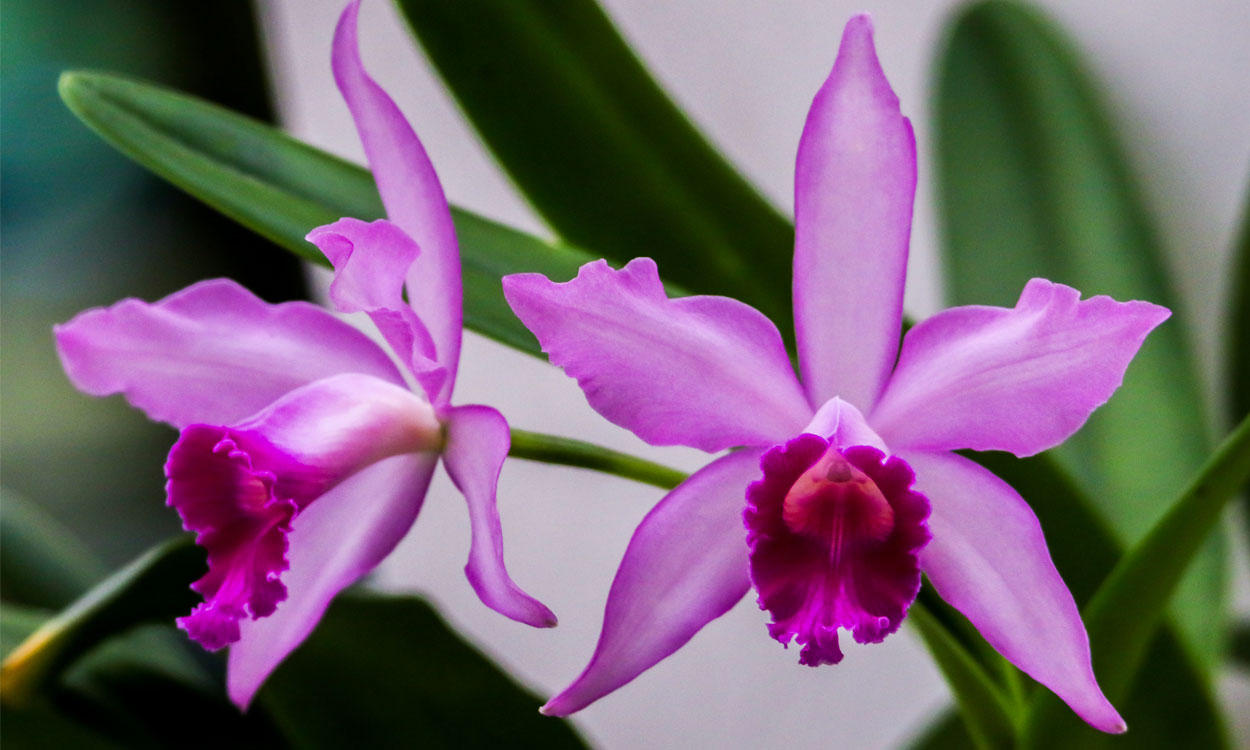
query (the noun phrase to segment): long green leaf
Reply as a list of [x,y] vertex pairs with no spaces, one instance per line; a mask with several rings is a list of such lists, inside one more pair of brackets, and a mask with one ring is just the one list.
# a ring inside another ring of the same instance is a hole
[[[1233,282],[1226,336],[1227,340],[1229,406],[1233,423],[1250,414],[1250,194],[1248,194],[1240,231],[1233,253]],[[1250,493],[1243,498],[1242,522],[1246,541],[1250,543]]]
[[[1114,701],[1126,696],[1169,598],[1173,595],[1182,575],[1221,516],[1225,505],[1250,478],[1250,416],[1228,437],[1158,524],[1118,565],[1082,612],[1094,656],[1094,669],[1108,697]],[[1036,748],[1069,747],[1070,736],[1084,730],[1053,696],[1039,692],[1029,716],[1029,746]]]
[[975,745],[982,750],[1009,749],[1014,743],[1017,708],[985,671],[982,666],[964,647],[920,602],[915,602],[909,610],[908,619],[919,631],[935,660],[946,677],[954,694],[967,730]]
[[[325,259],[304,237],[311,229],[346,216],[370,220],[384,215],[371,175],[366,170],[292,138],[270,126],[196,98],[134,79],[101,73],[67,71],[60,79],[59,90],[66,104],[85,123],[124,154],[233,219],[307,260],[325,265]],[[571,278],[582,264],[595,258],[571,247],[549,243],[465,211],[452,208],[461,247],[464,281],[466,326],[503,343],[536,355],[539,351],[535,340],[513,315],[502,295],[500,277],[510,273],[536,270],[557,279]]]
[[563,0],[559,3],[507,0],[401,0],[397,2],[433,63],[478,132],[522,192],[562,238],[621,262],[643,254],[656,258],[664,277],[694,292],[727,294],[752,304],[775,320],[787,336],[790,323],[790,261],[794,230],[696,130],[649,75],[594,0]]
[[350,593],[337,597],[311,637],[279,667],[258,694],[258,702],[269,711],[293,744],[306,750],[353,747],[512,748],[586,748],[569,723],[539,715],[540,699],[520,686],[453,632],[427,604],[413,597],[388,597]]
[[[1074,470],[1122,540],[1139,540],[1200,465],[1210,444],[1199,386],[1185,334],[1187,319],[1170,292],[1157,236],[1129,174],[1114,131],[1076,53],[1060,31],[1025,4],[992,0],[968,6],[955,17],[939,67],[935,125],[938,196],[952,300],[960,304],[1013,304],[1028,278],[1039,275],[1074,286],[1086,294],[1108,294],[1118,299],[1145,299],[1174,308],[1176,316],[1150,336],[1128,373],[1124,385],[1058,453]],[[1215,544],[1206,549],[1178,604],[1186,613],[1178,622],[1208,663],[1217,655],[1222,631],[1223,547]]]
[[189,589],[189,583],[202,576],[206,569],[204,550],[194,545],[191,535],[185,535],[151,550],[94,587],[57,616],[46,622],[19,646],[6,656],[0,669],[0,698],[7,704],[21,707],[58,678],[65,669],[81,656],[117,634],[143,624],[168,620],[191,610],[199,596]]

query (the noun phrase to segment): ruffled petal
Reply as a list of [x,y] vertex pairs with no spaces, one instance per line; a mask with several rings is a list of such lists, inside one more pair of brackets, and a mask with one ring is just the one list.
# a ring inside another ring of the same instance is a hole
[[683,444],[713,452],[737,445],[770,445],[796,434],[812,415],[796,379],[776,327],[762,314],[737,300],[706,295],[668,300],[661,284],[654,261],[639,257],[617,272],[601,260],[583,266],[574,280],[557,284],[538,274],[521,274],[504,277],[504,293],[514,312],[538,339],[551,361],[577,380],[592,407],[609,420],[655,445]]
[[1082,719],[1103,732],[1123,732],[1126,724],[1100,690],[1092,670],[1088,638],[1074,600],[1052,562],[1039,523],[1029,506],[1009,485],[981,467],[955,454],[908,451],[901,453],[915,471],[917,488],[932,501],[930,528],[934,538],[921,554],[922,567],[943,599],[963,613],[1000,654],[1064,700]]
[[510,447],[510,430],[505,418],[495,409],[484,406],[463,406],[452,409],[447,416],[447,442],[443,457],[448,474],[468,502],[472,537],[466,576],[485,605],[509,618],[537,627],[554,627],[557,623],[556,617],[548,608],[521,590],[508,575],[504,564],[502,530],[496,504],[496,489],[501,467]]
[[269,305],[231,280],[219,279],[200,282],[152,304],[129,298],[110,307],[91,309],[54,328],[58,353],[66,373],[77,388],[96,397],[120,393],[152,419],[179,427],[196,422],[229,424],[253,414],[295,388],[338,373],[360,372],[402,386],[403,378],[382,349],[361,332],[312,304],[297,302]]
[[971,306],[948,309],[914,327],[905,338],[895,372],[869,421],[890,446],[929,450],[1003,450],[1025,457],[1057,445],[1081,427],[1094,409],[1106,402],[1122,382],[1126,369],[1149,332],[1171,315],[1167,309],[1141,300],[1122,303],[1101,295],[1081,302],[1077,289],[1035,278],[1026,285],[1015,308]]
[[386,220],[378,220],[370,223],[351,218],[346,218],[314,230],[305,237],[320,249],[335,269],[335,276],[329,288],[329,297],[336,310],[346,313],[366,312],[400,359],[412,372],[431,400],[438,397],[447,375],[445,368],[438,364],[434,342],[424,325],[403,298],[404,276],[420,252],[416,243],[397,226]]
[[366,72],[359,53],[357,23],[359,0],[355,0],[346,7],[338,22],[333,43],[332,66],[335,79],[353,117],[389,219],[413,239],[423,252],[411,266],[406,278],[409,303],[434,339],[438,362],[447,369],[447,377],[436,403],[443,404],[449,402],[459,355],[462,327],[462,288],[458,246],[450,211],[436,172],[419,139],[391,98]]
[[602,633],[592,659],[580,677],[541,709],[544,714],[564,716],[579,710],[625,684],[682,646],[707,623],[728,611],[749,589],[745,536],[741,516],[746,486],[758,476],[761,450],[747,449],[724,456],[695,473],[657,504],[635,531],[609,592]]
[[796,238],[793,283],[796,331],[803,380],[813,406],[836,396],[868,408],[874,404],[890,372],[897,352],[913,202],[917,178],[915,138],[875,54],[870,17],[860,14],[847,23],[833,71],[813,101],[798,149],[795,189]]
[[270,616],[287,594],[281,578],[286,568],[287,535],[293,519],[331,488],[374,463],[394,455],[435,450],[441,445],[441,428],[430,405],[407,390],[368,376],[347,374],[330,377],[292,391],[254,417],[230,427],[193,424],[183,429],[166,462],[167,503],[179,511],[186,529],[197,532],[197,543],[208,551],[209,572],[191,587],[204,596],[204,602],[179,622],[191,638],[212,650],[239,639],[239,620]]
[[268,618],[239,621],[240,639],[230,647],[227,674],[227,689],[231,700],[241,709],[245,710],[266,678],[311,633],[335,595],[370,571],[390,553],[411,527],[420,508],[437,461],[437,454],[395,456],[369,467],[329,491],[296,517],[288,534],[290,567],[284,576],[288,596]]
[[749,485],[744,520],[748,533],[750,571],[760,607],[772,615],[768,633],[787,647],[792,639],[802,645],[799,663],[814,666],[839,663],[843,655],[838,643],[838,629],[848,629],[858,643],[877,643],[898,629],[921,584],[918,554],[930,537],[926,524],[929,508],[927,499],[911,489],[915,475],[903,460],[862,444],[842,448],[813,434],[804,434],[766,452],[761,461],[763,477]]

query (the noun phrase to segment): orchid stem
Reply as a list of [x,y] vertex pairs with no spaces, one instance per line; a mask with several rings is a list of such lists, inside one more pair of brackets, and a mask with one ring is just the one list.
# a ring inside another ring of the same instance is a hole
[[513,429],[510,457],[559,465],[578,467],[615,475],[665,489],[672,489],[688,477],[686,473],[621,452],[578,440],[522,430]]

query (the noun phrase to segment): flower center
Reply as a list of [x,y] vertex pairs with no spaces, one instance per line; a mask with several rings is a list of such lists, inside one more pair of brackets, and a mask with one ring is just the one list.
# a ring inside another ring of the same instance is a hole
[[866,445],[841,448],[816,435],[805,434],[767,451],[761,461],[763,477],[748,487],[744,520],[748,533],[750,571],[761,608],[771,612],[770,634],[785,645],[793,640],[803,645],[799,662],[813,666],[839,662],[842,657],[837,634],[839,628],[850,630],[858,643],[879,642],[899,627],[920,586],[919,551],[928,541],[928,499],[910,489],[915,476],[905,462]]
[[830,447],[820,459],[797,479],[786,494],[782,506],[782,518],[788,528],[796,534],[824,541],[828,545],[830,563],[837,564],[847,546],[878,543],[885,540],[894,528],[895,514],[887,499],[869,476],[851,463],[835,448]]

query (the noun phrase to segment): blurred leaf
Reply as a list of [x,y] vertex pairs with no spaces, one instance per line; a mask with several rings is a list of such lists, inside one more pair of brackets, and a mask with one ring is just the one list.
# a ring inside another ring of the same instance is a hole
[[726,162],[666,96],[593,0],[566,0],[556,3],[503,0],[397,0],[427,54],[473,125],[521,191],[562,238],[622,263],[642,254],[655,258],[664,277],[696,293],[723,294],[739,298],[769,315],[790,338],[790,263],[794,233],[789,221],[766,201]]
[[1014,717],[1017,712],[999,686],[991,679],[982,666],[947,629],[940,624],[921,602],[915,602],[909,610],[908,621],[918,628],[928,648],[947,680],[956,699],[963,720],[975,746],[984,750],[1012,748],[1015,734]]
[[[136,80],[101,73],[67,72],[60,79],[60,94],[72,111],[98,134],[129,157],[233,219],[309,261],[325,265],[325,259],[304,237],[311,229],[347,215],[369,221],[384,215],[372,177],[366,170],[296,140],[267,125],[196,98]],[[570,247],[551,244],[462,210],[453,209],[463,262],[466,326],[508,345],[537,355],[537,343],[511,312],[502,296],[501,275],[535,270],[557,279],[571,278],[592,256]]]
[[1246,211],[1242,218],[1241,228],[1233,253],[1233,281],[1227,337],[1231,417],[1234,424],[1250,413],[1250,195],[1248,195]]
[[[1095,671],[1106,694],[1113,702],[1123,699],[1128,691],[1169,598],[1204,540],[1220,518],[1227,501],[1250,479],[1250,416],[1232,432],[1160,522],[1121,561],[1081,613],[1090,636]],[[1071,747],[1070,737],[1087,731],[1053,695],[1039,691],[1031,708],[1028,726],[1028,746],[1036,748]],[[1193,717],[1186,717],[1192,726]]]
[[[1144,299],[1176,309],[1155,230],[1135,188],[1101,100],[1084,73],[1084,66],[1062,32],[1026,5],[992,0],[967,6],[955,17],[939,67],[935,123],[938,190],[951,295],[954,303],[1012,305],[1029,277],[1042,276],[1076,287],[1086,295],[1107,294],[1119,300]],[[1184,312],[1151,334],[1128,373],[1123,388],[1056,452],[1075,472],[1122,539],[1135,542],[1160,516],[1202,461],[1209,446],[1199,385],[1185,336]],[[1179,624],[1209,664],[1219,652],[1222,629],[1223,545],[1211,544],[1188,582],[1177,609],[1186,611]]]
[[1250,622],[1240,622],[1235,625],[1232,632],[1232,640],[1230,650],[1230,655],[1234,662],[1240,665],[1242,669],[1250,669]]
[[939,715],[926,729],[907,746],[909,750],[965,750],[972,746],[973,742],[964,723],[956,712],[948,710]]
[[455,748],[470,747],[529,748],[582,748],[586,747],[568,722],[539,715],[540,698],[521,687],[450,629],[429,605],[416,598],[379,596],[350,592],[337,598],[310,638],[279,667],[258,694],[258,702],[270,711],[284,732],[298,748],[389,747]]
[[65,606],[103,576],[102,566],[86,551],[88,547],[57,521],[16,493],[3,488],[0,492],[0,592],[5,602],[55,609]]
[[[3,705],[4,746],[16,748],[153,748],[226,746],[275,750],[288,746],[259,711],[242,716],[226,699],[219,683],[203,679],[199,666],[179,648],[170,648],[171,639],[183,637],[169,628],[148,627],[114,638],[70,665],[56,682],[48,685],[39,698],[24,706]],[[14,643],[23,641],[52,616],[49,612],[6,605],[0,619],[6,655]]]
[[185,535],[153,549],[93,588],[65,610],[46,622],[19,646],[6,656],[0,670],[0,696],[6,704],[20,707],[53,682],[67,666],[104,641],[137,625],[167,621],[186,613],[198,602],[199,596],[188,588],[188,583],[203,575],[206,568],[204,551],[194,545],[192,535]]

